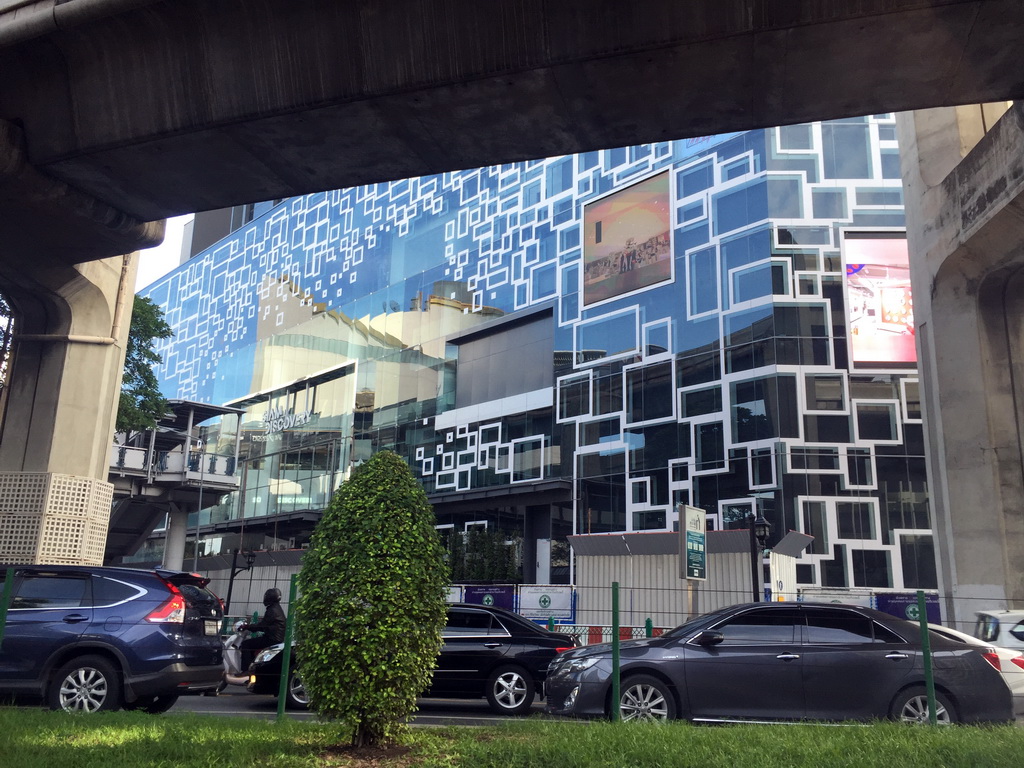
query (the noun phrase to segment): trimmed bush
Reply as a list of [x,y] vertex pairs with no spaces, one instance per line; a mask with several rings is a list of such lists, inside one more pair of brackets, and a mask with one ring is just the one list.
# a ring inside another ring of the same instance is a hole
[[300,593],[295,609],[303,682],[310,697],[311,708],[323,717],[343,722],[353,747],[392,743],[401,733],[405,719],[415,710],[417,696],[428,688],[442,641],[441,634],[445,623],[448,574],[432,508],[423,490],[403,460],[394,452],[382,451],[354,471],[336,493],[313,533],[298,581]]

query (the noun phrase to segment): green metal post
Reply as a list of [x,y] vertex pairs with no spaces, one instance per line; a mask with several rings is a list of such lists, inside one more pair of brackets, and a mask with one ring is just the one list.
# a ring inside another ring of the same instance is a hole
[[555,626],[555,622],[553,617],[549,617],[547,624],[547,629],[550,631],[554,631]]
[[645,622],[645,637],[649,638],[653,637],[653,621],[649,616]]
[[14,568],[7,568],[4,583],[3,593],[0,597],[0,646],[2,646],[3,637],[6,624],[6,618],[9,605],[10,597],[13,582]]
[[611,718],[613,722],[619,722],[621,718],[620,705],[620,639],[619,616],[619,582],[612,582],[612,589],[612,706]]
[[290,579],[289,600],[289,610],[286,619],[286,628],[282,653],[282,659],[278,701],[277,721],[282,721],[285,716],[286,698],[288,689],[294,620],[294,606],[297,594],[297,574],[293,574]]
[[921,629],[921,640],[928,707],[928,713],[929,723],[934,726],[937,722],[936,701],[931,652],[926,608],[925,595],[921,589],[917,591],[917,600],[919,615],[919,621]]

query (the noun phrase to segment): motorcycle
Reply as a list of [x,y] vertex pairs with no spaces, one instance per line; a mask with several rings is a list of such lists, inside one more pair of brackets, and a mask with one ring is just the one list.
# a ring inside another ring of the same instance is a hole
[[233,633],[226,638],[224,642],[223,662],[224,668],[224,680],[219,690],[223,690],[228,684],[243,686],[247,685],[249,678],[247,671],[242,669],[242,660],[241,643],[251,634],[246,630],[242,629],[246,622],[239,620],[233,626]]

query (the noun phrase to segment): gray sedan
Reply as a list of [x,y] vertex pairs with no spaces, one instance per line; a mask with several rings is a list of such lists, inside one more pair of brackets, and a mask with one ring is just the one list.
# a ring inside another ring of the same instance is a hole
[[[868,720],[887,718],[906,721],[928,720],[924,665],[918,625],[872,609],[837,604],[760,603],[735,606],[696,618],[660,637],[621,643],[619,708],[623,720],[685,718],[695,721]],[[1013,718],[1011,696],[996,670],[974,649],[933,635],[931,642],[939,722],[1010,722]],[[547,711],[555,714],[602,718],[611,715],[611,645],[603,644],[567,651],[551,661],[546,682]]]

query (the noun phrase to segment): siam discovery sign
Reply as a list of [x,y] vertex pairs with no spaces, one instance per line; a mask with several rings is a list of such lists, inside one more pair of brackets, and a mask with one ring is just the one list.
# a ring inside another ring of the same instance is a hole
[[286,411],[282,409],[271,409],[265,414],[262,424],[264,433],[253,437],[257,442],[265,442],[272,437],[292,428],[302,426],[312,422],[318,415],[309,410],[297,413],[290,409]]

